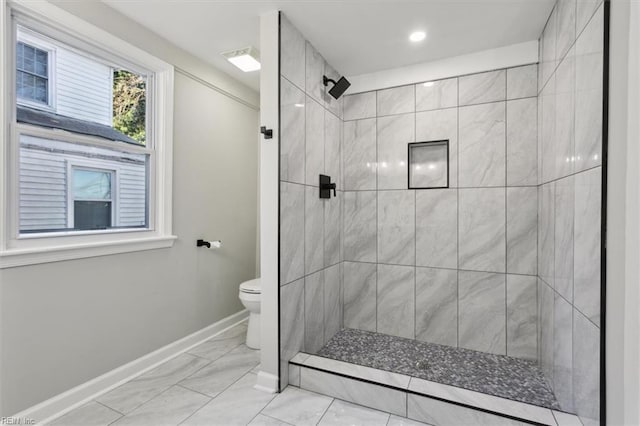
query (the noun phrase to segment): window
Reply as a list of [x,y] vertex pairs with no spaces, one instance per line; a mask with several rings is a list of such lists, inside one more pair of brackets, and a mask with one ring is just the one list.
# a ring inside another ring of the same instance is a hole
[[[14,78],[15,94],[3,97],[3,106],[16,114],[0,114],[0,125],[6,117],[10,117],[11,136],[6,143],[8,179],[0,181],[4,187],[1,214],[0,268],[40,262],[43,257],[50,261],[170,246],[175,238],[171,234],[171,136],[173,67],[70,15],[66,15],[51,4],[11,4],[4,12],[15,21],[13,36],[1,48],[2,69],[15,71],[1,76]],[[40,23],[35,16],[54,16],[63,22]]]

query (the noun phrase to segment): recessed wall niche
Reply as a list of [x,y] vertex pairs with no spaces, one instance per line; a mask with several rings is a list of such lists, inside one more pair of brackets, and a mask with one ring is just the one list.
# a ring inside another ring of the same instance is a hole
[[412,143],[408,143],[408,189],[422,189],[445,188],[449,188],[449,140],[439,140],[435,141],[431,141]]

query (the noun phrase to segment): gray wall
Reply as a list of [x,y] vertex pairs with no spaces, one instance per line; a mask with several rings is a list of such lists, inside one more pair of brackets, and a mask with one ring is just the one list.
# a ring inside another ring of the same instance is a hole
[[555,6],[540,41],[541,55],[539,86],[540,133],[539,138],[539,254],[538,258],[539,330],[539,353],[541,365],[563,409],[578,414],[585,424],[599,424],[600,263],[601,179],[602,142],[603,5],[599,2],[585,2],[573,0],[560,0]]
[[[341,246],[341,225],[342,179],[341,164],[342,100],[336,101],[327,94],[321,80],[324,74],[336,79],[336,73],[314,48],[285,17],[281,15],[281,96],[280,212],[281,216],[280,253],[281,383],[284,387],[288,382],[287,362],[299,351],[314,353],[342,327]],[[319,174],[328,174],[338,187],[337,198],[319,199]]]
[[[164,52],[164,58],[196,72],[204,80],[196,81],[178,72],[175,83],[174,159],[174,198],[173,227],[178,239],[173,248],[0,270],[1,293],[2,383],[2,415],[10,415],[102,374],[211,324],[242,309],[238,296],[238,283],[256,276],[256,224],[257,206],[258,112],[201,83],[205,80],[218,82],[239,95],[250,92],[227,80],[161,39],[98,2],[65,2],[62,6],[103,27],[150,51]],[[200,237],[221,239],[224,245],[221,251],[197,249],[194,241]],[[257,97],[244,96],[249,101],[256,103]]]
[[[536,184],[537,68],[536,64],[484,73],[363,93],[346,97],[344,109],[344,326],[498,354],[536,359]],[[407,181],[407,143],[449,139],[449,189],[409,189]]]

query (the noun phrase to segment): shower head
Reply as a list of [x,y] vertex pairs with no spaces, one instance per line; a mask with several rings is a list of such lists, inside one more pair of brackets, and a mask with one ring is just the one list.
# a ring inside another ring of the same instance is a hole
[[341,77],[337,82],[335,80],[331,79],[326,76],[323,76],[323,82],[324,86],[328,86],[329,81],[335,85],[329,90],[329,94],[337,100],[342,96],[345,91],[349,88],[351,84],[345,77]]

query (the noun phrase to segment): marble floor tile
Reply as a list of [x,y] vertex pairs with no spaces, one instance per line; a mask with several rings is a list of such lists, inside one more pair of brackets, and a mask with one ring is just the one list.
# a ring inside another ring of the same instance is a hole
[[106,426],[111,424],[118,419],[122,417],[122,414],[103,405],[94,401],[91,401],[84,405],[73,410],[52,422],[46,424],[53,426]]
[[464,348],[496,354],[506,355],[506,324],[505,275],[480,272],[474,272],[460,271],[458,276],[459,296],[459,345]]
[[179,382],[180,386],[209,396],[214,397],[251,370],[260,362],[260,352],[242,345],[215,361]]
[[230,329],[204,342],[188,351],[189,354],[214,361],[221,357],[233,349],[244,343],[246,339],[247,323],[245,322]]
[[292,24],[284,14],[281,18],[280,29],[281,33],[280,52],[280,60],[281,74],[299,88],[304,90],[305,86],[305,39],[300,33]]
[[573,349],[573,379],[574,409],[584,424],[599,424],[600,409],[599,405],[600,375],[600,330],[581,313],[574,308],[573,313],[574,328]]
[[335,399],[318,425],[321,426],[377,426],[386,426],[389,419],[389,414]]
[[440,426],[481,425],[491,426],[512,425],[521,426],[523,423],[503,417],[436,400],[415,395],[408,395],[408,417],[414,419],[431,424]]
[[280,288],[280,358],[282,362],[281,369],[281,379],[283,383],[288,383],[288,370],[286,367],[290,359],[304,349],[304,279],[299,280]]
[[458,275],[457,270],[426,268],[417,267],[416,272],[416,339],[427,342],[456,347],[458,342],[457,328],[458,324],[458,305],[457,301]]
[[284,181],[304,184],[305,178],[305,93],[284,78],[281,78],[280,109],[281,118],[280,151],[280,179]]
[[342,277],[342,265],[334,265],[324,270],[324,341],[325,343],[341,329],[343,321],[342,316],[343,312],[342,305],[342,296],[343,292]]
[[256,377],[253,373],[248,373],[218,396],[186,420],[182,425],[187,426],[193,426],[197,425],[208,426],[243,426],[249,424],[276,395],[254,389],[256,381]]
[[537,187],[519,187],[515,188],[507,188],[507,226],[506,230],[507,242],[507,273],[535,275],[537,272],[537,223],[538,191]]
[[506,102],[496,102],[486,104],[464,107],[459,109],[459,187],[474,187],[505,186],[506,180],[506,149],[505,145],[506,131]]
[[457,268],[458,260],[458,194],[456,189],[436,189],[416,192],[416,266],[451,268]]
[[555,224],[554,249],[554,281],[555,290],[571,303],[573,301],[574,269],[574,179],[572,175],[555,182],[555,203],[554,220]]
[[509,274],[507,277],[507,355],[537,361],[538,356],[537,345],[537,280],[536,276],[514,275]]
[[315,353],[325,344],[324,337],[324,271],[320,271],[311,275],[305,276],[305,319],[304,323],[305,333],[305,351],[309,353]]
[[538,72],[538,66],[536,63],[531,65],[521,66],[507,69],[507,99],[510,100],[537,96],[537,92],[538,86],[537,82]]
[[555,164],[555,168],[553,178],[556,179],[567,176],[573,173],[574,169],[575,125],[575,112],[576,108],[575,99],[575,61],[574,48],[571,48],[558,67],[556,72],[555,91],[555,101],[556,107],[554,148]]
[[344,229],[344,261],[357,261],[376,262],[377,258],[377,215],[377,191],[358,191],[356,192],[345,192],[343,201]]
[[504,272],[506,267],[506,235],[505,188],[481,188],[477,189],[460,189],[458,193],[459,219],[459,234],[458,238],[459,244],[458,253],[459,269],[494,272]]
[[282,182],[280,185],[280,285],[292,282],[304,276],[305,257],[304,253],[305,237],[304,239],[305,223],[305,186]]
[[305,244],[304,248],[305,258],[305,275],[308,275],[324,268],[324,224],[325,220],[324,216],[325,204],[326,200],[320,199],[317,187],[313,187],[305,186],[305,207],[304,230],[304,238]]
[[377,163],[376,150],[376,118],[353,121],[348,121],[344,123],[343,145],[343,165],[344,187],[344,191],[357,190],[376,190],[376,184]]
[[177,425],[210,401],[211,398],[196,392],[177,386],[173,386],[164,392],[117,421],[112,425],[123,426],[160,426],[164,425],[169,426]]
[[407,86],[401,86],[377,91],[377,116],[379,117],[396,114],[415,112],[415,88],[412,84]]
[[402,190],[398,191],[378,191],[377,234],[377,261],[381,263],[408,265],[415,265],[415,190]]
[[305,111],[305,168],[306,172],[305,177],[305,184],[319,186],[319,175],[325,173],[324,156],[324,131],[325,111],[323,106],[309,96],[306,97]]
[[395,416],[396,415],[391,415],[389,420],[387,424],[387,426],[429,426],[424,423],[413,420],[407,418]]
[[556,57],[559,61],[566,55],[576,38],[576,0],[558,0],[556,7],[558,11],[556,50]]
[[416,142],[423,142],[441,140],[449,140],[449,187],[454,188],[458,186],[458,110],[455,108],[428,111],[416,113]]
[[407,149],[408,143],[415,142],[415,113],[411,113],[377,118],[377,125],[378,172],[378,189],[407,189]]
[[182,354],[131,381],[130,381],[111,391],[96,398],[97,402],[105,405],[123,414],[127,414],[180,381],[200,370],[212,361],[186,354]]
[[507,149],[507,186],[537,185],[537,137],[538,133],[537,124],[537,98],[528,98],[508,101],[506,109]]
[[408,338],[415,338],[415,266],[399,266],[378,264],[377,269],[377,331],[385,334]]
[[554,314],[553,327],[554,340],[553,351],[553,384],[554,392],[562,409],[568,412],[573,412],[573,382],[572,384],[573,356],[572,348],[573,332],[572,307],[567,301],[557,294],[555,294]]
[[316,100],[324,105],[323,96],[324,91],[323,80],[325,65],[325,60],[310,42],[306,41],[306,69],[305,71],[306,75],[305,92]]
[[346,121],[377,117],[376,116],[376,91],[367,92],[351,95],[346,95],[344,98],[344,120]]
[[452,78],[448,79],[432,81],[423,83],[419,83],[415,85],[416,99],[416,111],[423,111],[441,109],[455,107],[458,105],[458,78]]
[[332,402],[332,398],[326,396],[320,395],[299,388],[288,387],[281,393],[274,398],[263,410],[262,414],[281,420],[293,425],[300,426],[314,426],[318,423],[329,406]]
[[258,414],[249,424],[249,426],[289,426],[290,424],[267,416],[262,414]]
[[344,262],[344,326],[357,329],[372,331],[376,331],[376,264],[368,263],[362,263]]
[[491,102],[501,101],[506,99],[506,70],[493,71],[463,76],[459,78],[459,105],[461,106]]

